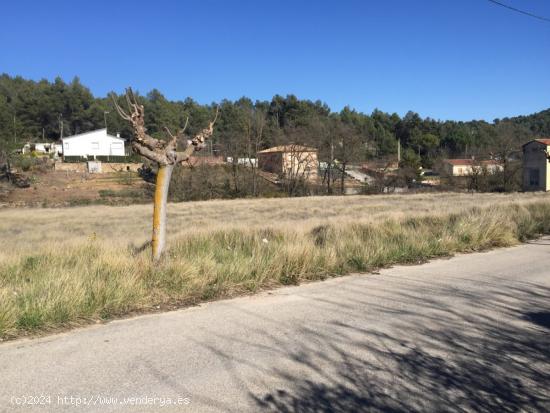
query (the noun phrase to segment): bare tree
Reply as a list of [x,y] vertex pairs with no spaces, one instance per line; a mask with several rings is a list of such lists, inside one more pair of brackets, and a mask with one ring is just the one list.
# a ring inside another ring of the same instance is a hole
[[140,155],[156,163],[158,167],[154,199],[153,228],[151,245],[153,259],[157,260],[162,256],[166,243],[166,222],[168,190],[173,170],[176,165],[189,160],[190,156],[195,152],[205,147],[205,141],[213,135],[213,127],[218,115],[218,107],[215,116],[208,126],[193,137],[186,140],[186,146],[183,151],[177,152],[178,141],[186,137],[185,132],[188,122],[187,118],[184,127],[174,135],[168,128],[163,127],[169,138],[165,141],[154,138],[147,134],[147,130],[144,121],[144,106],[139,104],[132,90],[128,87],[125,96],[128,107],[128,113],[117,103],[114,94],[112,97],[116,110],[123,119],[131,123],[134,133],[131,143],[133,150]]
[[253,196],[257,196],[258,166],[257,154],[260,149],[263,142],[264,135],[264,131],[267,122],[266,113],[264,110],[253,108],[248,111],[246,133],[246,153],[248,165],[252,173],[252,187]]
[[336,156],[336,162],[334,162],[340,171],[340,193],[345,194],[345,181],[347,169],[350,163],[361,159],[364,146],[361,136],[353,126],[337,121],[334,128]]
[[498,162],[502,166],[502,171],[498,173],[500,180],[500,190],[507,192],[518,189],[519,185],[518,180],[522,166],[520,159],[522,152],[521,145],[529,139],[528,131],[523,127],[516,126],[510,123],[501,122],[497,126],[497,141],[493,143],[490,148],[490,158]]
[[487,192],[489,189],[489,177],[490,173],[488,169],[487,165],[476,159],[472,159],[472,164],[470,169],[466,175],[468,182],[468,191],[477,192],[475,191]]
[[4,178],[5,177],[9,182],[10,178],[10,175],[11,169],[9,157],[8,152],[4,150],[0,150],[0,178]]
[[312,152],[309,148],[295,144],[286,145],[286,151],[282,155],[282,177],[285,189],[289,196],[301,195],[310,193],[310,183],[317,183],[317,174],[318,162],[316,152]]
[[333,185],[335,182],[338,175],[334,173],[335,163],[335,145],[334,126],[335,122],[333,118],[324,119],[317,117],[312,122],[310,128],[313,135],[317,138],[319,146],[319,159],[323,159],[323,163],[324,165],[322,179],[320,183],[322,185],[326,185],[326,190],[327,194],[333,194]]

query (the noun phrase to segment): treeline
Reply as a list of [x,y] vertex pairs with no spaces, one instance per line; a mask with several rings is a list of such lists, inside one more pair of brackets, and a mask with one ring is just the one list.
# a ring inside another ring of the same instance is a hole
[[[395,159],[400,141],[403,161],[405,165],[432,167],[437,160],[444,157],[505,157],[519,150],[522,143],[534,137],[550,135],[550,110],[527,116],[499,119],[491,123],[483,121],[458,122],[421,118],[417,113],[409,112],[403,117],[376,110],[369,115],[347,108],[336,114],[325,104],[319,101],[301,100],[292,95],[284,97],[276,95],[269,101],[253,101],[244,97],[236,101],[223,100],[219,104],[221,110],[214,137],[208,150],[210,154],[237,157],[254,157],[257,150],[274,145],[292,142],[314,146],[320,150],[320,160],[336,160],[341,164],[366,161],[373,158]],[[62,127],[64,136],[83,132],[107,126],[110,133],[120,132],[123,137],[131,138],[130,126],[118,116],[109,97],[97,98],[76,78],[68,83],[59,78],[51,82],[43,80],[37,82],[3,74],[0,78],[0,147],[10,150],[19,147],[28,142],[58,140]],[[157,89],[139,97],[144,105],[149,132],[156,137],[163,137],[163,126],[175,130],[183,126],[188,116],[190,123],[188,130],[190,134],[198,130],[208,122],[217,103],[202,105],[189,98],[182,101],[169,101]],[[120,103],[124,104],[124,96],[118,96]]]

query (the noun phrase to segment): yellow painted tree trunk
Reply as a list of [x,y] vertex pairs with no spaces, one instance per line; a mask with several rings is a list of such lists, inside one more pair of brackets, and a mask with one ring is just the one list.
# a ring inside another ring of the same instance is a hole
[[167,210],[168,191],[172,173],[174,168],[173,164],[169,165],[159,165],[159,167],[156,178],[156,185],[154,199],[153,226],[152,243],[152,255],[154,260],[159,260],[164,250],[166,243],[166,232]]
[[169,136],[169,140],[161,140],[154,138],[146,133],[144,106],[140,104],[130,87],[126,91],[126,101],[129,111],[127,112],[118,105],[116,95],[111,95],[116,109],[119,115],[132,124],[134,131],[134,138],[131,142],[133,150],[140,155],[157,163],[158,167],[154,200],[152,246],[152,254],[153,260],[159,260],[164,252],[166,242],[167,208],[168,193],[172,172],[176,165],[188,160],[191,155],[205,146],[205,141],[211,137],[214,131],[213,127],[218,115],[218,106],[214,119],[209,123],[208,127],[203,129],[191,139],[187,139],[187,146],[183,152],[177,152],[178,140],[188,137],[184,133],[188,124],[187,120],[181,130],[174,136],[167,127],[163,128]]

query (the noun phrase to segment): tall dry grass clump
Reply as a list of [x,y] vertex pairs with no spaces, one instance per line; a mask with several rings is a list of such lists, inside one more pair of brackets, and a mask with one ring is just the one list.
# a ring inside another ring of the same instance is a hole
[[145,311],[156,307],[169,308],[309,280],[317,280],[357,271],[366,271],[398,263],[413,263],[458,252],[476,251],[494,247],[508,246],[550,231],[550,204],[545,198],[525,202],[470,208],[460,211],[435,214],[417,214],[389,215],[375,222],[357,222],[343,218],[301,227],[282,225],[198,229],[173,239],[165,259],[160,263],[152,263],[147,252],[138,253],[119,242],[107,242],[95,236],[60,248],[55,244],[2,256],[0,263],[0,336],[6,338],[106,319],[137,311]]

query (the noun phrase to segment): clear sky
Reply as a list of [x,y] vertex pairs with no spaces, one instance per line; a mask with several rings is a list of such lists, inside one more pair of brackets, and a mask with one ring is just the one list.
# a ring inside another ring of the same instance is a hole
[[[402,114],[409,110],[438,119],[486,119],[532,113],[550,107],[550,24],[511,11],[482,0],[324,0],[265,1],[261,0],[143,1],[37,1],[15,0],[0,3],[0,72],[37,80],[59,76],[68,81],[77,75],[98,97],[131,86],[144,93],[156,87],[170,99],[182,99],[189,96],[202,103],[247,96],[253,99],[269,99],[275,94],[294,94],[301,98],[324,101],[336,112],[348,105],[360,111],[371,112],[374,108]],[[550,18],[550,0],[501,0],[510,5]]]

